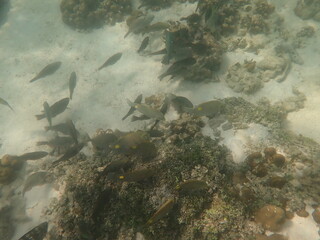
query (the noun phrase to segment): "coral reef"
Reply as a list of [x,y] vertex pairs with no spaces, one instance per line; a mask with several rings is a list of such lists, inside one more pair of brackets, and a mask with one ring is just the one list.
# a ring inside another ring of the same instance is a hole
[[131,13],[132,9],[130,0],[105,0],[101,1],[97,0],[62,0],[60,7],[61,12],[63,21],[68,25],[74,28],[80,29],[84,29],[95,28],[100,27],[106,23],[114,25],[117,22],[123,21],[125,16]]

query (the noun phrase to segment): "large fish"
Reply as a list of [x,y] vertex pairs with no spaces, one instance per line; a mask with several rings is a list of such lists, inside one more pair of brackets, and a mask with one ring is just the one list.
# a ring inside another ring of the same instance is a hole
[[69,85],[70,99],[72,99],[73,93],[76,86],[77,78],[76,73],[74,72],[72,72],[69,79]]
[[[135,107],[130,107],[130,108],[128,112],[122,119],[123,120],[124,120],[129,116],[135,111]],[[136,99],[135,98],[134,103],[141,103],[142,99],[142,94],[138,95]]]
[[58,62],[54,62],[50,64],[49,64],[40,71],[34,78],[30,80],[30,83],[35,81],[41,78],[43,78],[47,76],[52,74],[58,70],[61,65],[61,63],[59,60]]
[[129,106],[133,107],[141,113],[146,116],[153,119],[161,120],[165,120],[163,113],[161,111],[154,109],[153,108],[146,104],[144,104],[134,103],[127,99],[127,102]]
[[46,235],[48,228],[48,222],[44,222],[39,225],[35,227],[31,230],[18,239],[19,240],[43,240]]
[[2,104],[8,107],[13,111],[14,111],[12,107],[11,107],[7,101],[0,97],[0,104]]
[[[51,106],[50,107],[51,116],[52,118],[65,111],[69,102],[69,98],[63,98],[55,103]],[[45,113],[37,115],[36,116],[37,120],[40,120],[46,117]]]
[[118,53],[117,53],[108,58],[103,65],[101,65],[98,69],[98,71],[101,70],[101,69],[114,64],[118,61],[119,61],[122,56],[122,53],[120,52]]
[[154,15],[149,14],[149,15],[144,16],[134,19],[129,26],[129,30],[128,31],[125,35],[124,38],[126,38],[131,32],[136,33],[138,33],[144,30],[144,28],[148,26],[152,21],[154,19]]

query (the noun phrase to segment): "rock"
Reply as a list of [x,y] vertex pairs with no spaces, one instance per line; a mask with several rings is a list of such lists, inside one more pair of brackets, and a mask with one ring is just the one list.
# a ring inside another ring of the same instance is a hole
[[320,224],[320,210],[318,207],[317,210],[316,208],[312,214],[313,218],[316,223]]
[[273,205],[267,205],[258,210],[258,211],[255,216],[255,221],[261,224],[265,230],[274,231],[279,231],[282,227],[285,221],[285,212],[283,209]]

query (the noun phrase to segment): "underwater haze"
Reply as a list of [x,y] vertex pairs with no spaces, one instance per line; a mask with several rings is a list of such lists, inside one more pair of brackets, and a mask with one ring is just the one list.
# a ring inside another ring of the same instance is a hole
[[0,0],[0,240],[121,240],[125,239],[146,240],[318,240],[320,229],[320,78],[320,0],[93,0]]

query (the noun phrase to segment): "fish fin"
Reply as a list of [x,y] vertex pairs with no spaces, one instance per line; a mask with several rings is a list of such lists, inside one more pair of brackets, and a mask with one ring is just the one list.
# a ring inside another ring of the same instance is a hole
[[126,99],[127,103],[130,107],[135,107],[136,104],[132,102],[128,99]]

